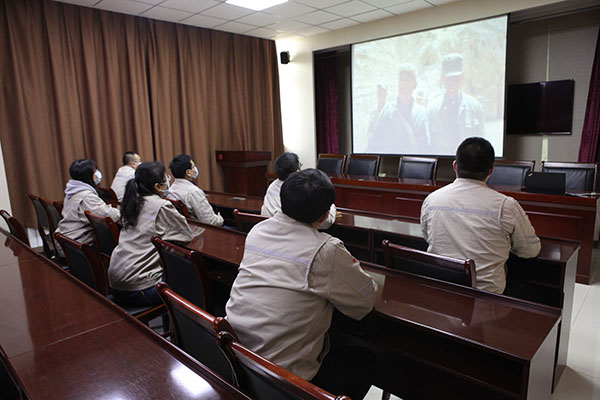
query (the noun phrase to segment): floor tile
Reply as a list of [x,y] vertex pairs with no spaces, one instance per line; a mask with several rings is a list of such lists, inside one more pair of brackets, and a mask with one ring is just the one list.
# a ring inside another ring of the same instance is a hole
[[600,400],[600,380],[567,368],[564,372],[554,394],[552,396],[552,400]]

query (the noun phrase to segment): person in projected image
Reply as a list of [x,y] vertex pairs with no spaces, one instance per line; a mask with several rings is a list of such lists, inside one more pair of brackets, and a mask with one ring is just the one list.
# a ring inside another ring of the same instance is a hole
[[373,139],[374,129],[375,125],[378,120],[380,115],[386,104],[387,98],[387,88],[382,84],[377,84],[377,104],[372,110],[370,114],[368,129],[367,133],[368,143],[370,143]]
[[416,69],[410,62],[399,65],[397,96],[394,102],[386,104],[374,125],[372,137],[367,146],[367,151],[375,153],[419,153],[425,147],[429,145],[429,135],[425,108],[414,101],[413,92],[417,86]]
[[427,116],[431,138],[432,148],[441,154],[452,154],[459,143],[467,137],[478,136],[484,136],[484,120],[483,107],[477,99],[461,90],[464,78],[463,70],[464,62],[463,55],[456,53],[445,55],[442,61],[442,68],[441,81],[445,92],[430,102],[427,111]]

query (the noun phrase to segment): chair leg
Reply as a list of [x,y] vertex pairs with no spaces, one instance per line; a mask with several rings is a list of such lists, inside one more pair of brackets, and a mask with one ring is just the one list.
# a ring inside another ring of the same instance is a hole
[[383,391],[382,394],[382,400],[389,400],[391,395],[389,392],[385,391]]

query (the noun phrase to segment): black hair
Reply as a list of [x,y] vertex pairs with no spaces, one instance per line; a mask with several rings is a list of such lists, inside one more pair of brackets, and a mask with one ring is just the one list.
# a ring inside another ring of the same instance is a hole
[[295,172],[299,169],[299,159],[297,154],[289,152],[286,152],[279,156],[275,161],[274,165],[276,174],[280,180],[285,181],[289,175]]
[[192,168],[191,162],[192,158],[186,154],[180,154],[175,156],[169,165],[170,170],[175,178],[185,178],[186,171]]
[[289,176],[282,185],[280,195],[283,212],[290,217],[298,221],[311,224],[319,220],[327,210],[328,211],[335,200],[335,190],[329,178],[322,171],[315,169],[306,169],[293,174]]
[[154,188],[155,183],[161,184],[165,182],[165,166],[160,162],[155,161],[151,162],[144,162],[135,170],[135,178],[131,179],[127,182],[124,196],[120,207],[122,220],[124,229],[132,227],[136,225],[138,220],[139,214],[144,202],[144,196],[152,195],[157,193]]
[[133,151],[126,151],[123,156],[122,159],[123,165],[127,165],[134,161],[135,157],[136,154],[137,156],[137,153]]
[[88,159],[79,159],[72,162],[69,169],[69,173],[72,179],[80,181],[90,185],[95,188],[96,188],[93,177],[96,170],[97,166],[94,160]]
[[486,139],[479,137],[471,137],[464,140],[459,146],[456,153],[456,157],[457,177],[480,180],[485,180],[490,173],[493,167],[495,158],[495,153],[492,145]]

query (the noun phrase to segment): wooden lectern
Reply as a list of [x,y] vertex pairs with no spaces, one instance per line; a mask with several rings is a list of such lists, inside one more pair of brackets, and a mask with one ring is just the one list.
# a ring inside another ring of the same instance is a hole
[[271,153],[267,151],[216,151],[216,158],[218,163],[224,168],[225,176],[225,191],[229,193],[263,197],[265,194],[267,186],[267,181],[265,175],[267,171],[267,166],[271,158]]

